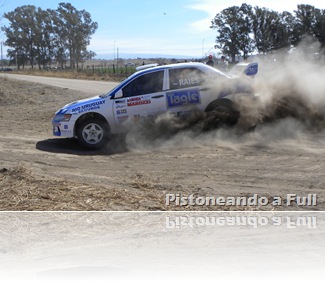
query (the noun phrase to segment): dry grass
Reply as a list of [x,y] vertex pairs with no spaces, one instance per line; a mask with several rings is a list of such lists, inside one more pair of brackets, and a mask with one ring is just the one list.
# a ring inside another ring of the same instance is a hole
[[38,211],[42,210],[51,211],[102,211],[122,208],[124,210],[128,210],[128,206],[133,206],[131,210],[139,210],[143,209],[154,210],[163,210],[160,206],[163,198],[162,194],[158,194],[148,191],[146,187],[138,187],[145,191],[145,199],[149,204],[146,208],[139,203],[144,199],[144,195],[140,196],[138,192],[133,194],[132,192],[124,189],[117,189],[113,187],[92,186],[71,181],[42,179],[33,175],[31,170],[23,166],[19,166],[11,169],[2,168],[0,171],[0,210],[13,211],[20,211],[24,210],[33,211]]
[[175,210],[184,211],[209,211],[213,210],[224,211],[238,211],[236,210],[248,211],[257,210],[258,208],[253,209],[249,207],[225,206],[187,206],[185,207],[165,206],[165,199],[166,193],[165,188],[156,183],[152,183],[142,175],[138,174],[127,185],[131,185],[131,188],[125,189],[103,186],[84,184],[77,182],[62,180],[51,180],[35,176],[29,168],[21,165],[10,169],[4,168],[0,169],[0,211],[110,211],[114,210],[133,211],[140,210],[153,211]]
[[107,73],[103,73],[97,72],[93,73],[92,71],[87,72],[85,71],[62,71],[48,70],[50,71],[42,70],[26,70],[22,71],[15,71],[11,73],[26,75],[38,76],[47,77],[52,77],[61,78],[72,79],[89,80],[100,81],[119,82],[126,78],[130,74],[117,74],[111,75]]

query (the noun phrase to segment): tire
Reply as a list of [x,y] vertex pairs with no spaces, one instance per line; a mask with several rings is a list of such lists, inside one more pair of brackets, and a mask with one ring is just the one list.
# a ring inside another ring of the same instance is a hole
[[83,147],[94,150],[103,148],[107,143],[109,139],[109,129],[108,124],[104,121],[100,119],[96,118],[90,118],[82,121],[80,123],[77,128],[76,132],[78,140]]
[[236,106],[231,100],[227,99],[220,99],[214,101],[210,103],[206,109],[207,117],[207,124],[208,128],[215,128],[219,127],[223,125],[229,126],[233,126],[237,124],[240,115],[239,111]]

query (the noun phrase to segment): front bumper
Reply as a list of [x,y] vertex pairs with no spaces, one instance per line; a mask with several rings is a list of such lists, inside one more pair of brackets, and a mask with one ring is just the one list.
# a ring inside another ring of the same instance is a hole
[[58,123],[52,123],[53,127],[53,135],[56,136],[60,137],[61,136],[61,132],[60,128],[61,124],[60,123],[56,124]]
[[59,137],[74,137],[74,124],[71,122],[59,122],[53,118],[52,123],[53,131],[53,135]]

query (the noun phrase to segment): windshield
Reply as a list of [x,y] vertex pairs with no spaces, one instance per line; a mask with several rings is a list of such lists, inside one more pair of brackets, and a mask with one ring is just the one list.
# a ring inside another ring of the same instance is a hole
[[204,65],[204,72],[208,74],[209,75],[216,77],[221,77],[219,76],[229,78],[231,77],[229,76],[223,72],[215,68],[210,66]]
[[100,96],[101,98],[105,98],[111,95],[117,91],[115,90],[117,90],[127,83],[128,83],[128,81],[132,79],[134,75],[135,77],[136,73],[135,73],[133,74],[124,80],[111,90],[108,92],[101,95]]

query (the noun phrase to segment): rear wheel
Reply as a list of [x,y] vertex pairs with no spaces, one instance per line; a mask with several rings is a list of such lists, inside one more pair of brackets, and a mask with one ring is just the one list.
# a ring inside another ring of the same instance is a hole
[[106,122],[100,119],[96,118],[90,118],[85,120],[84,120],[78,125],[77,130],[77,137],[79,142],[85,147],[89,149],[98,149],[102,148],[107,144],[109,137],[109,130],[108,126]]
[[214,101],[208,105],[206,109],[207,117],[207,124],[208,128],[216,128],[222,126],[220,125],[234,126],[238,121],[240,113],[236,106],[231,100],[227,99],[220,99]]

